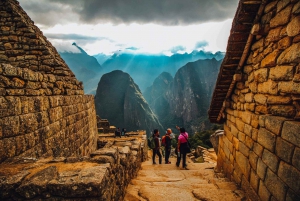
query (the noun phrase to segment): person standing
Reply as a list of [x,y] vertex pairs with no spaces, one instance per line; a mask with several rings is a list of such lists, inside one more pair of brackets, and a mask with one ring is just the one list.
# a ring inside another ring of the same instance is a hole
[[155,144],[155,148],[153,150],[153,157],[152,155],[153,164],[156,164],[155,159],[156,155],[158,155],[159,159],[159,164],[163,163],[162,162],[162,156],[160,152],[160,146],[159,137],[159,133],[158,129],[154,129],[153,137],[154,139]]
[[170,155],[171,151],[171,137],[170,135],[172,134],[172,130],[169,128],[168,127],[165,137],[165,163],[167,164],[171,164],[171,162],[169,160]]
[[115,132],[115,137],[120,137],[121,139],[121,135],[120,128],[118,127]]
[[177,151],[178,151],[176,166],[179,167],[181,159],[182,157],[182,168],[188,170],[186,163],[186,157],[188,146],[188,134],[185,130],[185,128],[179,128],[177,125],[176,128],[179,129],[180,133],[178,137]]

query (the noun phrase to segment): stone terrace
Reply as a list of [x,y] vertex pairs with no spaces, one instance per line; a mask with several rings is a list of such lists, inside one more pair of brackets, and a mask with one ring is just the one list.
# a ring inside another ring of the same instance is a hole
[[148,147],[147,146],[145,132],[141,132],[133,137],[120,138],[104,137],[99,136],[98,143],[105,146],[91,153],[91,157],[69,157],[47,158],[37,160],[33,158],[23,158],[19,159],[15,158],[13,161],[0,164],[0,200],[76,200],[122,200],[125,195],[125,189],[129,183],[136,175],[141,166],[141,162],[146,160]]

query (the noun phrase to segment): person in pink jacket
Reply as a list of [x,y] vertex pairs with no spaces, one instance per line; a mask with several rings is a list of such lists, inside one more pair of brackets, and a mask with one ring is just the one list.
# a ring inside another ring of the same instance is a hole
[[178,137],[177,151],[178,151],[176,166],[179,167],[181,159],[182,157],[182,168],[188,170],[186,163],[186,156],[188,148],[188,134],[185,130],[185,128],[179,128],[177,125],[176,128],[180,131],[180,135]]

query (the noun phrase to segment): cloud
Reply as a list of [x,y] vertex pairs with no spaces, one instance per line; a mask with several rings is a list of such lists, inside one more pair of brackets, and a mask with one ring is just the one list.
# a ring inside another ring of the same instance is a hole
[[78,41],[76,40],[92,41],[101,40],[108,39],[104,37],[96,37],[83,35],[75,34],[59,34],[47,33],[45,34],[48,38],[57,39],[62,39],[75,40]]
[[195,46],[195,49],[202,49],[207,46],[208,46],[208,42],[206,41],[198,41]]
[[136,51],[134,50],[139,50],[139,48],[133,47],[129,47],[125,49],[127,50],[131,50]]
[[178,46],[174,47],[169,51],[174,54],[179,52],[183,52],[187,49],[183,46]]
[[209,22],[223,21],[226,19],[233,18],[238,4],[238,0],[125,0],[69,0],[19,0],[22,7],[28,12],[32,18],[45,26],[51,26],[58,23],[63,24],[69,22],[79,21],[85,24],[105,23],[120,24],[124,23],[127,24],[136,23],[140,24],[151,23],[165,25],[188,25]]

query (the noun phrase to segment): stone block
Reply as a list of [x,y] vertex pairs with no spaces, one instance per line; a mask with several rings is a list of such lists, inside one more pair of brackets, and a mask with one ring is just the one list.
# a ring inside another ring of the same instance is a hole
[[259,188],[258,193],[258,194],[261,200],[265,200],[266,201],[270,199],[271,195],[271,194],[266,187],[262,180],[260,180]]
[[20,121],[19,116],[11,116],[9,117],[5,117],[1,119],[0,123],[2,128],[1,131],[2,131],[1,133],[3,137],[10,137],[18,135],[20,131]]
[[[254,81],[258,82],[259,83],[267,81],[268,77],[268,69],[266,68],[262,68],[260,69],[259,69],[255,71],[254,72]],[[263,64],[263,61],[265,66],[262,67],[268,67],[268,65],[272,66],[275,65],[274,62],[270,64],[266,64],[267,61],[266,60],[267,59],[269,58],[267,56],[262,62]],[[272,62],[270,61],[268,61],[268,62]]]
[[239,144],[239,151],[244,155],[247,157],[249,157],[249,155],[250,149],[242,142],[244,141],[240,141]]
[[225,158],[229,159],[230,155],[231,151],[230,153],[229,147],[225,146],[224,145],[223,150],[225,155],[224,160]]
[[259,124],[259,115],[257,115],[253,113],[251,115],[251,120],[250,125],[254,128],[258,128]]
[[251,168],[250,179],[250,183],[251,187],[255,190],[256,193],[258,191],[259,183],[260,179],[259,178],[256,174],[255,171],[254,172]]
[[49,111],[49,118],[51,122],[52,123],[57,121],[63,118],[63,112],[62,107],[58,107],[54,108],[51,108]]
[[263,38],[257,41],[251,46],[251,50],[253,51],[258,49],[264,46],[264,39]]
[[262,105],[266,105],[267,99],[267,97],[265,95],[261,94],[255,94],[254,96],[254,100],[257,104],[258,103]]
[[258,176],[259,176],[262,181],[266,180],[265,179],[267,169],[267,165],[260,159],[262,158],[258,158],[257,163],[257,167],[256,171]]
[[278,175],[280,178],[282,180],[293,190],[296,192],[300,192],[300,171],[299,171],[294,167],[282,161],[281,160],[278,171]]
[[295,86],[293,82],[279,82],[278,84],[278,88],[279,92],[288,93],[292,93],[293,91],[294,86]]
[[252,129],[252,135],[251,136],[254,141],[257,141],[258,131],[258,129]]
[[267,34],[265,41],[265,45],[269,45],[272,41],[273,42],[280,40],[280,35],[281,37],[280,33],[282,28],[280,27],[272,29],[271,29],[267,32],[268,36]]
[[282,65],[282,64],[286,64],[289,65],[291,63],[299,63],[300,61],[300,52],[298,51],[300,48],[300,43],[296,43],[294,44],[285,50],[281,53],[277,60],[277,64]]
[[280,105],[285,104],[290,104],[292,102],[292,98],[289,96],[268,96],[267,103],[270,104],[276,104]]
[[257,169],[257,164],[258,156],[254,153],[256,152],[250,151],[249,154],[249,162],[251,166],[252,169],[256,171]]
[[287,26],[287,33],[289,37],[292,37],[298,35],[300,32],[300,16],[297,16],[291,20]]
[[295,0],[291,1],[294,2],[296,2],[292,10],[292,13],[295,14],[299,14],[300,12],[300,2],[299,2]]
[[252,65],[246,65],[245,67],[244,65],[243,72],[249,75],[252,71],[253,69]]
[[271,2],[267,4],[266,5],[264,9],[264,13],[268,13],[272,10],[276,8],[277,2]]
[[241,153],[242,152],[237,151],[236,154],[236,161],[242,172],[244,176],[245,175],[246,178],[249,178],[250,172],[250,167],[248,158]]
[[273,116],[265,116],[265,128],[273,133],[277,135],[280,135],[282,126],[284,122],[287,119],[283,117]]
[[251,137],[252,131],[252,126],[247,124],[245,124],[244,128],[244,132],[246,135]]
[[264,149],[262,157],[262,161],[274,172],[277,172],[278,167],[279,163],[279,160],[277,156],[271,152],[266,149]]
[[267,116],[268,115],[259,115],[259,126],[261,127],[265,127],[265,120]]
[[6,91],[9,96],[22,96],[26,94],[24,89],[7,89]]
[[297,146],[298,147],[300,147],[300,134],[299,136],[300,130],[300,122],[294,121],[285,121],[283,125],[281,136],[282,138],[291,143]]
[[22,153],[26,151],[26,143],[24,135],[19,135],[21,136],[17,136],[15,137],[16,145],[16,155],[20,155]]
[[286,201],[291,201],[300,200],[300,195],[294,192],[293,190],[289,189],[286,196]]
[[253,102],[254,94],[252,93],[249,93],[245,94],[245,101],[248,103],[252,103]]
[[287,7],[278,13],[277,14],[274,18],[272,18],[270,22],[270,26],[271,28],[287,24],[289,21],[292,8],[292,5],[291,5]]
[[16,142],[15,137],[11,137],[9,138],[5,138],[2,140],[3,144],[4,151],[6,159],[7,158],[11,158],[15,156],[16,156]]
[[274,151],[276,139],[276,135],[267,130],[263,128],[261,128],[260,130],[259,128],[257,142],[272,152]]
[[253,147],[253,151],[260,157],[262,157],[263,149],[264,149],[263,146],[262,146],[258,143],[254,142]]
[[296,147],[293,155],[292,162],[293,166],[299,170],[300,172],[300,148],[298,147]]
[[278,137],[276,141],[276,147],[275,151],[276,155],[282,159],[283,160],[290,163],[292,159],[294,148],[295,148],[294,145],[291,144],[279,137]]
[[270,105],[268,108],[268,110],[272,115],[285,117],[289,118],[293,118],[295,116],[296,112],[296,108],[292,105]]
[[258,83],[255,81],[249,83],[249,87],[251,91],[251,92],[256,93],[257,93],[258,89]]
[[245,144],[251,151],[254,143],[254,142],[252,138],[248,136],[246,136]]
[[289,81],[293,79],[294,71],[294,67],[292,66],[277,66],[275,67],[270,69],[269,77],[271,80],[282,81]]
[[245,124],[241,119],[237,118],[236,121],[236,125],[238,130],[242,132],[244,131],[244,126]]
[[266,82],[260,83],[258,84],[257,88],[257,92],[259,93],[266,94],[277,95],[278,93],[278,83],[270,79],[269,78]]
[[234,137],[233,137],[232,141],[233,147],[237,150],[239,150],[239,142],[238,138]]
[[271,194],[278,200],[285,200],[285,196],[288,189],[287,187],[281,179],[274,173],[269,169],[268,168],[265,180],[265,184]]
[[283,50],[287,49],[292,43],[292,41],[291,37],[285,37],[278,42],[278,49]]

